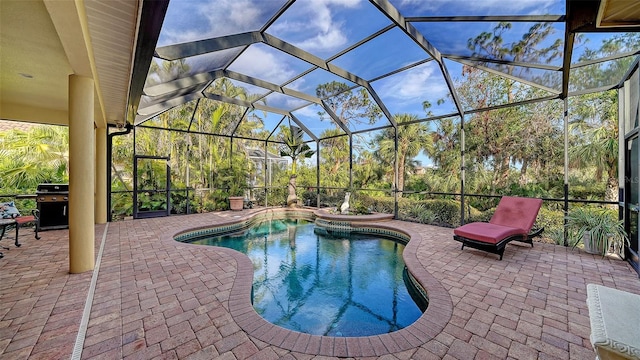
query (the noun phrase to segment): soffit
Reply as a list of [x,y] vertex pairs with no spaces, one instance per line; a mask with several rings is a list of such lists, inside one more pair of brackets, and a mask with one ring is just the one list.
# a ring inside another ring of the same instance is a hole
[[96,108],[95,113],[97,126],[104,126],[105,122],[111,123],[122,122],[125,115],[136,29],[139,1],[103,1],[92,0],[82,1],[32,0],[28,1],[4,0],[0,3],[0,83],[0,118],[6,119],[62,125],[68,125],[68,78],[71,73],[95,79]]
[[597,21],[597,27],[603,28],[608,27],[636,27],[640,26],[640,2],[627,0],[602,0],[599,9]]
[[138,1],[110,1],[86,0],[85,6],[98,80],[102,95],[107,123],[123,123],[125,115],[135,37]]

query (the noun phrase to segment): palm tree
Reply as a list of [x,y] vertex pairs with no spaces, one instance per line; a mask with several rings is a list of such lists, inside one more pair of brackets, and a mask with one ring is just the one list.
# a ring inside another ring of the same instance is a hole
[[[401,125],[397,127],[398,146],[397,147],[398,173],[398,181],[397,188],[400,192],[399,196],[402,196],[402,192],[404,188],[406,168],[413,158],[416,156],[424,149],[427,138],[427,131],[425,123],[415,123],[408,125]],[[388,128],[383,131],[373,140],[379,144],[379,155],[381,159],[386,159],[386,162],[391,163],[395,149],[394,128]],[[396,123],[405,123],[417,120],[417,116],[409,114],[398,114],[394,116]]]
[[3,187],[19,189],[35,189],[38,183],[45,182],[68,182],[69,157],[68,146],[68,128],[59,126],[38,126],[29,131],[13,130],[0,134],[0,176],[3,180]]
[[373,185],[384,177],[385,168],[379,165],[379,161],[376,160],[373,152],[369,151],[361,151],[358,155],[357,159],[354,162],[353,172],[354,180],[354,187],[359,188],[365,188]]
[[309,158],[315,154],[315,151],[311,150],[308,144],[303,142],[303,133],[301,129],[290,124],[289,126],[281,126],[281,133],[283,137],[284,145],[283,143],[280,149],[280,155],[284,157],[290,157],[292,161],[292,166],[288,188],[287,207],[295,207],[297,203],[296,185],[297,171],[297,159],[302,158]]
[[460,181],[459,175],[461,162],[460,137],[460,128],[458,123],[452,118],[446,118],[435,121],[436,129],[430,132],[429,136],[431,139],[427,142],[428,146],[425,147],[425,151],[432,161],[442,179],[438,179],[442,189],[446,189],[446,191],[452,191],[456,188]]
[[608,92],[581,96],[578,100],[575,113],[578,119],[572,121],[570,125],[571,133],[578,136],[578,143],[569,150],[572,165],[581,166],[590,165],[595,167],[597,180],[601,180],[606,173],[606,182],[605,201],[617,201],[618,195],[618,179],[617,175],[618,157],[618,143],[617,102],[617,92],[613,90]]

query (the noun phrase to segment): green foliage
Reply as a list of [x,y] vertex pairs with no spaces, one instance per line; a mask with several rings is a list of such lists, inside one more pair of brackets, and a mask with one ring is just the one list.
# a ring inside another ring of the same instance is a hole
[[[287,187],[273,187],[268,189],[267,190],[268,202],[270,206],[286,206],[287,191]],[[264,204],[264,197],[258,197],[259,204]]]
[[428,208],[422,203],[414,202],[416,203],[411,203],[399,210],[399,214],[398,215],[399,219],[403,220],[416,222],[428,224],[435,224],[439,222],[438,216],[435,212]]
[[603,199],[606,189],[606,184],[602,183],[597,183],[592,181],[587,183],[581,184],[573,184],[570,188],[570,194],[571,198],[582,199],[592,199],[596,200]]
[[352,206],[350,206],[350,212],[358,214],[370,214],[372,213],[370,209],[361,203],[359,201]]
[[[405,220],[414,221],[436,225],[450,227],[456,227],[460,225],[460,202],[453,200],[432,199],[424,200],[417,200],[401,198],[398,205],[399,217]],[[394,201],[393,197],[374,197],[361,195],[360,200],[362,205],[373,212],[394,214]]]
[[[405,176],[412,163],[412,159],[420,153],[428,143],[427,128],[426,124],[422,123],[414,123],[407,125],[402,125],[398,126],[396,131],[392,128],[387,128],[374,137],[371,143],[377,145],[378,149],[373,156],[388,168],[393,168],[395,162],[397,157],[397,163],[400,170],[398,174],[398,184],[397,188],[401,191],[405,189]],[[408,114],[397,114],[393,116],[397,123],[412,122],[418,120],[417,116]],[[397,131],[397,143],[395,140]]]
[[302,194],[301,199],[302,197],[303,205],[308,206],[316,207],[317,205],[317,192],[314,190],[305,190]]
[[231,165],[222,168],[215,172],[213,184],[214,188],[208,193],[205,209],[224,210],[230,209],[228,201],[229,196],[243,196],[248,186],[248,175],[249,177],[248,163],[235,158]]
[[393,197],[383,196],[377,196],[375,197],[366,195],[362,195],[360,198],[361,206],[366,207],[369,211],[379,213],[393,214],[395,208],[394,201]]
[[556,229],[563,230],[564,226],[564,211],[560,209],[560,210],[551,208],[546,202],[541,208],[538,215],[534,228],[545,228],[545,234],[551,233]]
[[47,182],[56,183],[68,183],[68,132],[67,127],[43,125],[31,128],[28,132],[16,129],[0,133],[0,176],[2,180],[3,192],[7,193],[8,188],[20,189],[20,192],[27,191],[33,193],[39,183]]
[[187,204],[189,205],[189,209],[190,213],[197,212],[198,205],[194,197],[193,191],[190,191],[188,199],[187,197],[186,190],[184,191],[174,191],[170,193],[171,201],[171,214],[187,214]]
[[[552,240],[554,244],[559,245],[564,245],[564,231],[562,227],[560,228],[546,228],[542,236]],[[576,246],[580,239],[568,238],[567,241],[568,246]]]
[[284,143],[280,148],[280,156],[291,158],[292,162],[291,175],[297,175],[297,160],[300,159],[311,158],[315,153],[309,146],[307,143],[303,142],[303,132],[301,128],[290,125],[289,126],[281,125],[280,129]]
[[[364,88],[357,90],[350,90],[350,86],[345,83],[335,81],[319,85],[316,89],[317,98],[324,99],[333,112],[338,115],[340,121],[345,125],[352,123],[361,123],[363,119],[367,119],[369,124],[373,124],[382,116],[382,112],[375,102],[370,99],[369,94]],[[323,110],[317,113],[322,118],[328,116]]]
[[427,209],[431,210],[435,214],[436,214],[439,221],[438,225],[450,227],[456,227],[460,225],[460,202],[453,200],[441,200],[435,199],[433,200],[424,200],[423,202]]
[[613,210],[601,208],[596,208],[580,207],[570,211],[567,217],[567,228],[573,243],[577,243],[577,239],[584,240],[583,236],[588,233],[592,244],[591,248],[600,249],[602,257],[606,255],[608,251],[612,248],[615,253],[621,254],[624,245],[628,243],[628,238],[623,225],[623,221],[617,219],[617,212]]
[[133,215],[133,197],[131,193],[113,193],[111,198],[112,202],[112,216],[114,220],[122,219],[125,217]]
[[468,204],[465,214],[465,223],[476,222],[488,222],[491,218],[495,210],[495,208],[484,210],[486,211],[481,211],[469,205]]
[[229,196],[227,191],[222,189],[214,189],[209,192],[206,198],[204,205],[204,209],[209,211],[214,210],[229,210],[229,203],[228,198]]

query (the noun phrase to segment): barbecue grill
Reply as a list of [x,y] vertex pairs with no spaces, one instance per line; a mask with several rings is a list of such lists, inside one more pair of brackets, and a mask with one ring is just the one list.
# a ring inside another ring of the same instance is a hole
[[40,230],[44,230],[63,229],[68,228],[68,202],[69,188],[68,184],[39,184],[37,188],[36,195],[37,208],[38,208],[40,215]]

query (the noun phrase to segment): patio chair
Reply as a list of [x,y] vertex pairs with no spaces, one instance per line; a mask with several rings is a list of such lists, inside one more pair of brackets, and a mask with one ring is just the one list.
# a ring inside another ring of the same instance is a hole
[[[15,241],[14,243],[16,247],[20,247],[19,238],[19,228],[27,224],[33,224],[35,227],[35,239],[41,239],[38,234],[39,228],[39,213],[37,209],[31,211],[32,215],[23,216],[16,207],[14,201],[0,203],[0,239],[1,241],[7,229],[11,227],[15,227]],[[7,246],[2,248],[4,248],[8,250]]]
[[542,203],[542,199],[503,196],[500,201],[490,221],[488,222],[475,222],[464,225],[454,229],[454,239],[463,243],[461,249],[467,246],[480,250],[498,254],[501,261],[507,243],[514,241],[518,241],[528,243],[533,247],[533,238],[541,234],[544,228],[538,230],[530,233]]

